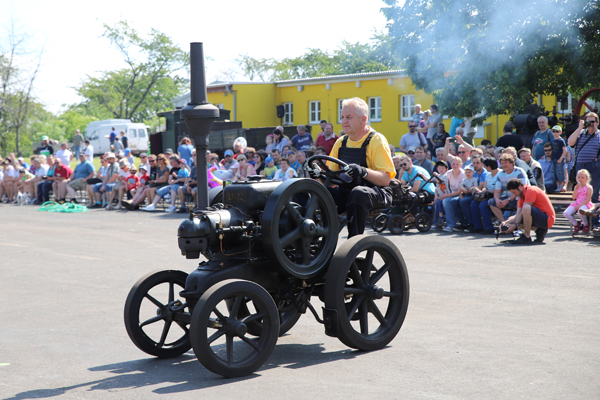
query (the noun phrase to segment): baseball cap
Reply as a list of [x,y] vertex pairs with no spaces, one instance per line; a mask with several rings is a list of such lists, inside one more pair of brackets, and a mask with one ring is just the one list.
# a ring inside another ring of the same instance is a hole
[[273,158],[269,156],[269,157],[266,158],[265,161],[266,164],[271,163],[269,162],[273,161]]
[[233,151],[231,150],[226,150],[224,154],[226,156],[233,156]]
[[124,153],[126,156],[130,154],[131,152],[132,151],[128,148],[127,147],[124,151]]
[[129,164],[127,160],[123,159],[119,161],[119,166],[122,168],[126,166],[129,166]]
[[520,154],[521,152],[525,152],[531,154],[531,150],[529,148],[525,147],[521,148],[518,152]]
[[42,136],[41,140],[43,141],[46,140],[46,141],[49,140],[48,136],[44,136],[46,135]]
[[105,154],[105,158],[116,158],[115,154],[112,152],[108,152]]
[[140,158],[145,157],[149,156],[148,155],[148,154],[144,152],[140,154]]
[[552,128],[553,132],[555,130],[562,132],[562,127],[558,125],[556,125],[553,127]]
[[135,171],[139,170],[137,168],[133,163],[130,167],[130,171]]
[[472,165],[468,165],[464,168],[465,172],[467,170],[474,171],[474,167]]
[[173,150],[169,148],[167,150],[166,148],[165,154],[173,154]]
[[146,168],[147,167],[143,164],[140,164],[139,169],[137,169],[141,171],[142,170],[147,171]]
[[412,152],[410,151],[414,152],[416,151],[416,147],[412,146],[408,148],[407,151],[408,152]]

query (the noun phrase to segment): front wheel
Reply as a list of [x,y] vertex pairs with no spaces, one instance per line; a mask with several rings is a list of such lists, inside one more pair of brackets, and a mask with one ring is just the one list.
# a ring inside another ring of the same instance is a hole
[[166,270],[149,273],[136,282],[130,291],[125,304],[124,313],[124,321],[128,335],[137,347],[147,353],[160,358],[167,358],[179,356],[189,350],[191,346],[185,315],[189,318],[189,310],[186,312],[185,300],[176,299],[179,291],[184,289],[187,276],[185,272],[173,270]]

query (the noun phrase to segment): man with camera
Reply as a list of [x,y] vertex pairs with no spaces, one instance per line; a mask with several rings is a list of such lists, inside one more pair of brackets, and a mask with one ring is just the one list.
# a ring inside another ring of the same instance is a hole
[[579,122],[579,127],[570,136],[568,140],[568,145],[574,148],[575,152],[575,162],[574,167],[576,172],[582,169],[586,169],[590,173],[591,177],[590,183],[593,187],[592,202],[598,201],[600,186],[600,135],[598,130],[599,120],[598,114],[591,112],[585,115]]
[[531,234],[532,230],[536,232],[536,237],[535,242],[543,242],[548,231],[553,225],[555,221],[555,211],[548,197],[542,190],[537,187],[525,184],[519,179],[512,179],[506,184],[506,189],[510,192],[512,196],[519,198],[516,214],[505,221],[500,225],[500,230],[504,233],[512,233],[516,228],[523,229],[523,232],[519,238],[510,244],[528,244],[532,243]]
[[[328,188],[333,197],[339,213],[346,212],[348,224],[348,238],[364,233],[369,211],[376,208],[385,208],[391,205],[392,195],[391,188],[387,187],[396,174],[390,152],[389,144],[384,135],[375,131],[367,124],[369,108],[365,101],[356,97],[342,101],[341,122],[342,127],[346,135],[338,139],[334,145],[330,155],[348,164],[348,174],[353,180],[353,184],[334,188]],[[339,165],[330,161],[326,164],[333,171],[339,171]]]

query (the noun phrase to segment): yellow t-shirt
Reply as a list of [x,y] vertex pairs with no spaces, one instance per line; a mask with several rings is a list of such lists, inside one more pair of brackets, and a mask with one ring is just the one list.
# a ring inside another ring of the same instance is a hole
[[[385,171],[393,179],[396,175],[396,171],[391,156],[389,144],[385,136],[377,132],[376,131],[367,147],[367,168],[377,171]],[[372,130],[369,126],[369,132],[358,141],[352,141],[349,137],[345,147],[352,148],[360,148]],[[331,157],[338,158],[338,150],[341,146],[345,136],[341,136],[334,145],[330,154]],[[334,171],[339,170],[339,166],[331,162],[326,163],[330,169]]]

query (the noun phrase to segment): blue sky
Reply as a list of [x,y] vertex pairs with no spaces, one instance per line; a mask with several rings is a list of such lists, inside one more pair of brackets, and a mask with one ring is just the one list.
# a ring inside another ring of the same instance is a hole
[[[0,0],[0,38],[7,38],[6,31],[11,25],[11,16],[18,31],[28,34],[27,51],[35,55],[43,46],[44,50],[41,69],[35,84],[35,96],[53,112],[59,112],[62,104],[76,103],[80,100],[72,88],[88,75],[94,76],[97,72],[117,69],[124,66],[121,55],[111,47],[107,39],[101,38],[104,23],[111,25],[120,20],[126,20],[142,34],[154,28],[169,36],[184,49],[189,49],[189,42],[204,42],[205,56],[213,58],[207,64],[207,81],[211,81],[226,76],[223,72],[235,73],[238,68],[234,60],[244,53],[257,58],[279,58],[300,56],[310,47],[330,51],[336,49],[344,39],[349,42],[365,42],[371,38],[375,30],[380,31],[384,29],[386,21],[380,10],[384,5],[382,0],[334,2],[311,0],[292,2],[267,0],[206,2],[124,1],[107,0],[100,2],[45,0],[20,1]],[[242,80],[244,75],[239,71],[236,78]],[[5,39],[0,39],[0,44],[5,48]]]

